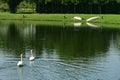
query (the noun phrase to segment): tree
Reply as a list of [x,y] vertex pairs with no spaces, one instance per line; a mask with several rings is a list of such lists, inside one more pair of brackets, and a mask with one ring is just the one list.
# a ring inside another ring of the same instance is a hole
[[17,9],[17,7],[20,3],[21,2],[24,0],[0,0],[7,3],[9,7],[11,13],[16,13]]
[[[100,14],[102,13],[102,9],[103,5],[107,4],[110,0],[94,0],[95,4],[96,2],[98,6],[98,10]],[[104,9],[104,8],[103,7],[103,9]]]
[[20,3],[21,2],[23,1],[21,0],[7,0],[7,3],[10,9],[11,14],[12,13],[16,13],[17,9],[17,7]]
[[120,0],[24,0],[27,1],[32,1],[30,2],[35,3],[36,7],[36,12],[39,13],[93,13],[91,14],[98,13],[96,14],[100,13],[98,14],[105,13],[120,13],[119,8],[120,10],[119,4],[120,6]]

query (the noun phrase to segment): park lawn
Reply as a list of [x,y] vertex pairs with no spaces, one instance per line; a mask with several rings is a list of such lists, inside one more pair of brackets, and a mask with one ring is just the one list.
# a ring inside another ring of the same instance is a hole
[[84,18],[85,20],[81,21],[77,21],[76,19],[76,22],[85,22],[86,19],[90,18],[91,17],[98,16],[102,16],[103,18],[92,21],[92,22],[99,23],[109,23],[116,24],[120,24],[120,15],[112,14],[100,14],[102,15],[98,14],[35,14],[37,13],[31,14],[13,14],[6,12],[0,12],[0,20],[24,20],[39,21],[64,21],[73,22],[74,21],[73,17],[76,16],[78,16]]

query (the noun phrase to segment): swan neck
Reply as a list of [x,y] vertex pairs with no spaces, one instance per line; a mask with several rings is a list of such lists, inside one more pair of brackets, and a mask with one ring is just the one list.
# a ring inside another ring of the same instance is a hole
[[21,62],[22,60],[22,53],[21,55]]
[[34,55],[32,53],[32,49],[31,51],[31,55]]

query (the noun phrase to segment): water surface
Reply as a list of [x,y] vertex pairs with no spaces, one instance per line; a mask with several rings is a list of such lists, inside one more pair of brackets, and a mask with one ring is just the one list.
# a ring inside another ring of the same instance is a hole
[[[119,80],[120,78],[120,29],[109,28],[84,26],[79,25],[75,26],[74,25],[71,27],[63,25],[63,24],[58,26],[50,25],[31,24],[25,23],[20,24],[15,22],[13,23],[5,24],[5,22],[0,24],[0,80]],[[23,58],[24,66],[21,68],[17,67],[17,63],[20,59],[20,54],[22,53],[23,54]],[[33,61],[29,61],[30,53],[31,48],[33,51],[33,55],[37,58]]]

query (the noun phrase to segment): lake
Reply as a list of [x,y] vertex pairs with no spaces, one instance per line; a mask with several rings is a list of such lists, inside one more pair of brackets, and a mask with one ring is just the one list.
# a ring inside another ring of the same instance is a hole
[[[81,23],[75,23],[77,24],[70,23],[71,26],[69,26],[69,23],[64,23],[62,22],[58,23],[60,25],[54,25],[53,23],[57,23],[58,22],[54,22],[50,25],[47,25],[48,22],[40,24],[32,23],[33,22],[28,23],[23,21],[18,21],[20,22],[15,21],[11,22],[3,21],[4,22],[0,22],[0,80],[120,80],[120,29],[118,28],[105,28],[104,25],[100,26],[90,26],[89,24],[85,26],[84,23],[81,27]],[[23,58],[24,66],[22,67],[18,67],[16,62],[20,61],[20,54],[23,54]],[[33,61],[29,61],[29,58],[31,54],[30,50],[33,50],[33,55],[35,56],[35,60]]]

